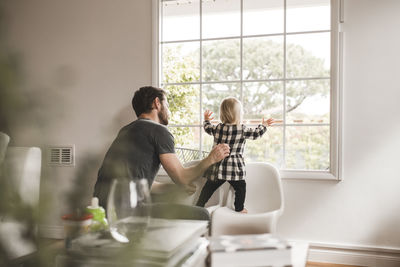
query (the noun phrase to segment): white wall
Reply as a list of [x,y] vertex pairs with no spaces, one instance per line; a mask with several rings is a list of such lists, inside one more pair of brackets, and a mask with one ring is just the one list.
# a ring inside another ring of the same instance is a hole
[[400,73],[398,65],[400,54],[398,50],[400,46],[400,1],[392,0],[379,1],[369,0],[347,0],[345,4],[345,52],[344,67],[345,73],[343,93],[343,179],[340,183],[308,181],[285,181],[286,210],[279,226],[279,232],[297,239],[313,240],[318,242],[362,245],[376,247],[392,247],[400,249],[400,200],[399,196],[400,182],[400,174],[398,170],[400,142],[400,110],[398,106],[400,98],[400,88],[398,80]]
[[[25,0],[9,1],[3,2],[5,18],[7,25],[7,39],[10,53],[15,52],[20,54],[23,70],[21,74],[25,80],[24,90],[34,99],[26,112],[35,114],[28,130],[24,121],[15,124],[11,136],[15,145],[36,145],[41,147],[45,155],[48,145],[63,145],[74,144],[76,151],[76,167],[51,167],[46,164],[46,157],[43,164],[42,192],[47,192],[54,197],[50,202],[47,196],[43,204],[54,203],[53,208],[49,207],[48,224],[61,224],[60,215],[67,211],[64,202],[77,172],[80,180],[75,181],[89,198],[99,165],[107,148],[121,126],[131,121],[135,117],[130,102],[134,91],[139,87],[151,83],[151,61],[152,57],[151,34],[152,29],[151,0],[39,0],[35,1]],[[92,168],[87,168],[87,158],[90,153],[100,154],[92,163]]]
[[[345,74],[343,98],[343,182],[285,180],[286,210],[280,222],[278,232],[290,238],[321,242],[363,246],[400,248],[400,201],[398,195],[400,180],[398,169],[400,145],[400,110],[396,107],[400,97],[400,88],[398,84],[400,55],[398,49],[400,45],[400,0],[346,0],[345,5]],[[36,90],[44,99],[45,107],[59,116],[50,118],[43,135],[18,136],[20,142],[27,143],[31,141],[44,144],[75,144],[78,158],[76,168],[51,168],[44,182],[48,188],[63,192],[62,187],[67,187],[81,163],[80,157],[89,151],[104,152],[119,127],[129,120],[133,113],[128,109],[133,91],[140,86],[151,83],[151,0],[120,0],[116,1],[98,0],[72,0],[68,1],[40,0],[9,0],[7,6],[10,44],[24,55],[29,90]],[[94,173],[86,178],[93,184],[95,177]],[[57,212],[53,212],[54,223],[60,223],[54,216]]]

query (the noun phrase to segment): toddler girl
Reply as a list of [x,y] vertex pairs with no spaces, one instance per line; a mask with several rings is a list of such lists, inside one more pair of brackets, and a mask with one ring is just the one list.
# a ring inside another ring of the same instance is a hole
[[235,211],[245,213],[248,211],[244,208],[244,203],[246,191],[246,184],[244,179],[246,175],[243,153],[246,139],[250,139],[254,140],[262,136],[267,130],[266,126],[270,126],[275,121],[271,118],[266,121],[262,120],[262,124],[255,128],[248,128],[241,123],[242,119],[242,106],[239,100],[232,97],[228,97],[223,100],[220,107],[220,118],[222,123],[215,125],[210,124],[212,112],[207,109],[204,114],[204,130],[209,134],[214,136],[214,146],[221,143],[227,143],[230,147],[230,155],[220,162],[213,165],[206,171],[205,175],[207,181],[202,190],[196,205],[203,207],[215,191],[227,180],[235,190]]

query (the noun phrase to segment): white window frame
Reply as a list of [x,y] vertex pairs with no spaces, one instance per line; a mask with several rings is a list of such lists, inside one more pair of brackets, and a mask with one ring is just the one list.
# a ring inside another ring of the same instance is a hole
[[[331,68],[330,117],[330,166],[329,171],[313,170],[280,170],[281,177],[285,179],[296,179],[342,181],[341,171],[342,135],[342,101],[343,79],[343,33],[342,29],[344,21],[344,17],[343,10],[344,0],[331,0]],[[155,86],[160,86],[161,60],[161,56],[159,48],[159,43],[161,39],[159,30],[160,26],[160,9],[159,2],[162,0],[152,0],[152,84]],[[241,0],[242,7],[245,0]],[[286,0],[284,1],[286,8]],[[184,125],[187,127],[190,125]]]

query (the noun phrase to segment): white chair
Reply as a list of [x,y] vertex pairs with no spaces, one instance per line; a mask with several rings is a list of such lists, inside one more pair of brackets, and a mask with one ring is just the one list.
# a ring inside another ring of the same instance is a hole
[[234,192],[232,188],[228,191],[226,206],[216,209],[213,213],[211,223],[211,236],[224,235],[253,234],[270,233],[275,232],[278,219],[283,212],[284,204],[282,185],[279,172],[275,167],[270,164],[264,163],[248,163],[246,166],[246,182],[247,186],[246,191],[246,197],[244,206],[248,210],[248,214],[244,214],[234,211],[233,205],[234,199]]
[[[18,206],[30,207],[33,209],[38,209],[41,166],[41,152],[40,148],[34,147],[18,147],[8,146],[3,165],[3,171],[0,179],[2,179],[1,183],[6,188],[0,188],[0,190],[7,190],[7,193],[15,194],[20,197],[21,203],[14,203]],[[33,218],[25,217],[26,221],[21,221],[13,217],[13,211],[0,215],[0,243],[6,251],[6,255],[9,260],[17,260],[30,254],[35,252],[37,248],[33,240],[25,238],[24,234],[29,226],[26,222]],[[30,216],[28,213],[26,216]]]
[[14,190],[16,190],[24,203],[33,207],[37,207],[39,200],[40,179],[41,169],[41,150],[37,147],[19,147],[9,146],[4,160],[4,175]]
[[[223,205],[226,201],[227,191],[228,193],[230,184],[226,183],[219,188],[213,194],[206,204],[205,207],[207,209],[211,216],[215,210]],[[196,190],[194,194],[190,196],[190,204],[195,206],[197,202],[200,195],[201,191],[207,180],[203,177],[200,177],[194,181],[194,185],[196,186]],[[199,163],[201,161],[199,160],[193,160],[195,161],[191,161],[184,164],[184,167],[188,167],[193,166]]]
[[[168,196],[164,196],[164,200],[168,201],[172,203],[176,203],[188,205],[194,205],[196,204],[200,194],[203,187],[206,182],[206,179],[202,177],[198,177],[194,182],[196,189],[195,193],[189,196],[186,191],[181,187],[173,183],[171,179],[165,171],[165,170],[161,168],[155,179],[158,182],[162,183],[171,184],[171,192],[166,193]],[[219,207],[226,202],[226,198],[229,188],[229,184],[227,183],[223,185],[214,193],[206,204],[205,207],[212,216],[213,211]],[[193,160],[183,164],[184,167],[190,167],[198,164],[201,160]]]
[[[10,139],[8,135],[2,132],[0,132],[0,169],[1,167],[3,162],[7,147]],[[0,175],[1,173],[1,169],[0,170]]]

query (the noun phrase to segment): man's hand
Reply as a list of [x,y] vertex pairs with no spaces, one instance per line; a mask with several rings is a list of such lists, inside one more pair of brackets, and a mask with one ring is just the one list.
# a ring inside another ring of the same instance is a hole
[[214,147],[208,156],[211,162],[211,164],[214,164],[218,162],[227,157],[230,153],[230,149],[229,145],[225,144],[218,144],[218,145]]
[[190,167],[184,168],[175,153],[170,153],[160,154],[160,159],[161,163],[171,179],[172,179],[174,183],[185,185],[185,186],[190,184],[196,179],[202,176],[205,171],[212,165],[220,161],[229,155],[230,149],[227,144],[220,144],[215,146],[206,158],[200,161],[197,165]]
[[158,195],[160,194],[164,194],[171,191],[176,185],[172,183],[162,183],[155,181],[154,181],[151,187],[151,193],[154,194]]
[[204,115],[204,120],[206,120],[210,121],[214,119],[214,117],[212,117],[213,112],[209,110],[205,110]]
[[263,117],[262,124],[265,126],[270,126],[275,123],[275,120],[272,118],[270,118],[265,121]]

